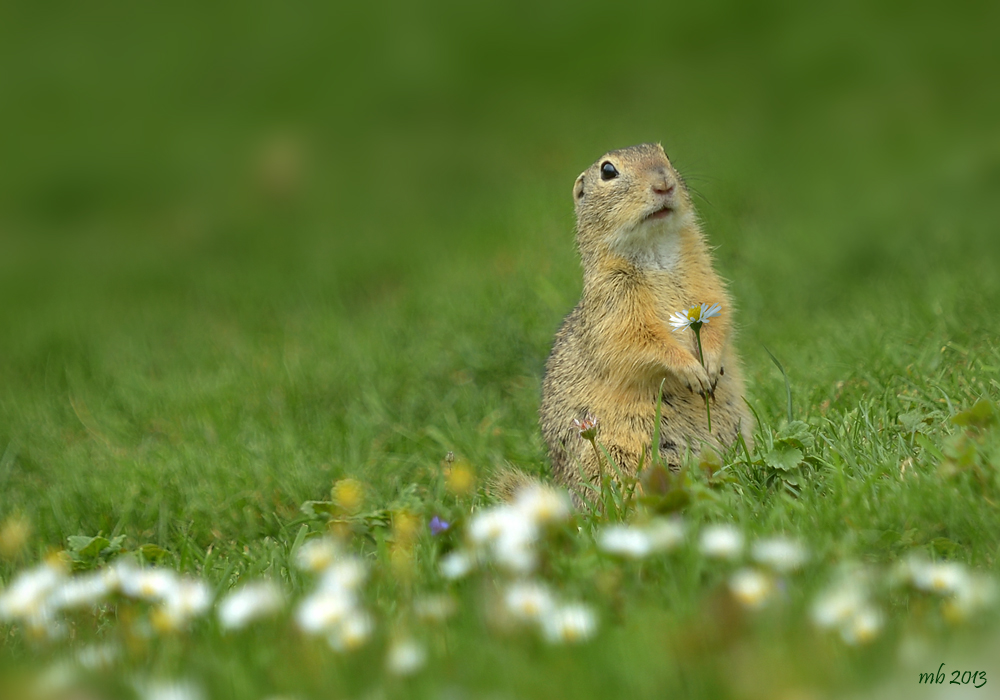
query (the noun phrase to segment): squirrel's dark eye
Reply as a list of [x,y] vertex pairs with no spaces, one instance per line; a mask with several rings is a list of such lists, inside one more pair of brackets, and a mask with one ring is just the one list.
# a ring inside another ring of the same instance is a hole
[[611,162],[607,161],[601,165],[601,178],[606,181],[617,177],[619,173],[615,167]]

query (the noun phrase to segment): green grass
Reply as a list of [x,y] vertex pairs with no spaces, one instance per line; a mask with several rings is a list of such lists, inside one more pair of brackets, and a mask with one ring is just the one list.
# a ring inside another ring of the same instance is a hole
[[[282,623],[234,639],[204,621],[188,636],[129,652],[112,674],[119,684],[133,672],[198,677],[216,697],[426,695],[763,697],[853,690],[886,681],[898,693],[916,682],[900,651],[923,639],[929,660],[957,667],[963,650],[998,646],[996,613],[953,630],[922,597],[889,596],[887,631],[869,648],[854,650],[809,627],[806,606],[839,561],[858,560],[887,569],[914,550],[1000,575],[1000,434],[994,422],[967,439],[951,418],[983,399],[1000,404],[1000,235],[1000,94],[996,90],[995,7],[878,9],[724,5],[626,9],[594,2],[563,9],[458,6],[352,17],[261,3],[228,9],[171,6],[156,16],[65,7],[55,14],[27,5],[0,10],[4,152],[0,188],[0,519],[23,516],[33,528],[26,550],[0,562],[1,581],[78,535],[123,535],[127,551],[152,543],[168,552],[161,563],[208,579],[222,591],[244,576],[272,575],[300,593],[308,582],[289,565],[295,538],[327,526],[299,509],[348,475],[366,483],[368,508],[459,515],[487,496],[455,503],[437,490],[441,460],[451,450],[484,477],[507,462],[544,476],[548,464],[536,421],[541,375],[554,332],[580,293],[580,272],[572,241],[571,182],[606,149],[660,139],[692,187],[716,258],[736,300],[749,401],[761,419],[757,456],[786,428],[786,387],[765,346],[789,372],[794,418],[808,425],[807,463],[786,474],[730,456],[731,480],[713,487],[700,479],[684,517],[693,531],[708,522],[733,521],[753,536],[780,532],[805,539],[813,557],[779,604],[755,616],[735,612],[722,594],[728,567],[707,562],[690,546],[652,562],[623,565],[595,552],[592,519],[554,555],[551,581],[597,607],[602,621],[596,639],[578,647],[550,647],[528,635],[500,636],[483,620],[480,584],[456,585],[461,613],[441,630],[427,631],[432,661],[413,681],[382,674],[384,644],[415,594],[445,588],[432,569],[442,543],[423,535],[416,546],[418,574],[409,587],[394,579],[378,546],[391,533],[372,524],[356,545],[374,565],[366,597],[380,628],[370,647],[344,659]],[[12,683],[63,655],[63,645],[35,645],[12,626],[0,627],[0,670]],[[120,634],[108,618],[79,628],[82,638]]]

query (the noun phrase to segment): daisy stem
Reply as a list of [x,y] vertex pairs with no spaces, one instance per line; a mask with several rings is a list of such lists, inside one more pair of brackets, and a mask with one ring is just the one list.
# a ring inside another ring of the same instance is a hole
[[600,477],[603,479],[604,474],[602,457],[598,448],[596,444],[596,439],[591,439],[587,441],[589,441],[595,453],[597,459],[597,463]]
[[601,499],[605,508],[605,512],[607,512],[607,491],[608,485],[606,481],[602,455],[596,443],[596,438],[592,438],[588,440],[592,446],[596,456],[601,487]]
[[[703,354],[702,342],[700,336],[700,324],[696,327],[692,326],[695,333],[699,355],[699,361],[706,370]],[[710,393],[709,391],[704,394],[708,428],[709,433],[711,433]]]

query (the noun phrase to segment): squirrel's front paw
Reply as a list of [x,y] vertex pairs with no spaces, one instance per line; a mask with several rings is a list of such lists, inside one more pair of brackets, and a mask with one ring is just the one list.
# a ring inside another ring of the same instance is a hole
[[706,354],[705,359],[705,366],[706,372],[710,385],[710,389],[709,393],[713,393],[719,381],[720,377],[724,375],[725,370],[722,364],[722,358],[721,354]]
[[705,368],[696,360],[694,362],[680,367],[673,368],[674,372],[680,380],[688,389],[701,395],[711,394],[714,389],[714,384]]

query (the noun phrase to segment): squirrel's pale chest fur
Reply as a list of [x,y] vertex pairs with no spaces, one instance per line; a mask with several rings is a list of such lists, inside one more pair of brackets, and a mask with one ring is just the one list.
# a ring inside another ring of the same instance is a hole
[[[597,438],[625,474],[635,474],[643,452],[652,449],[657,400],[661,401],[660,453],[668,464],[678,465],[686,449],[698,450],[702,443],[728,447],[741,432],[749,444],[752,423],[743,398],[744,391],[740,364],[731,343],[733,307],[728,292],[715,270],[685,186],[659,145],[645,144],[608,153],[578,177],[574,187],[577,218],[577,242],[583,263],[584,283],[582,298],[558,331],[546,368],[540,416],[556,479],[571,487],[600,474],[595,455],[573,422],[591,415],[598,419]],[[722,312],[701,329],[705,365],[699,361],[693,331],[672,332],[669,316],[699,303],[720,304]],[[708,431],[704,395],[712,402],[712,431]]]

